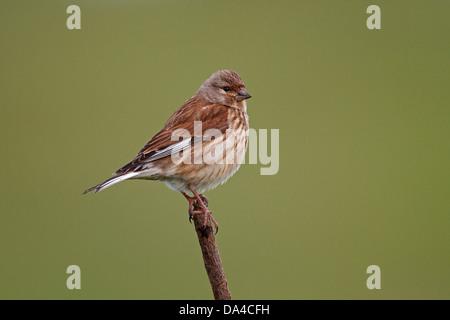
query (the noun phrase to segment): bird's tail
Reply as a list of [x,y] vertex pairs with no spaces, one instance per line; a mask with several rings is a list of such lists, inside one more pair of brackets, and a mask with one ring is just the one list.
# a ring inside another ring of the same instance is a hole
[[139,173],[137,172],[130,172],[128,173],[110,178],[99,184],[84,191],[83,194],[84,194],[94,191],[92,192],[96,193],[119,182],[129,179],[137,175]]

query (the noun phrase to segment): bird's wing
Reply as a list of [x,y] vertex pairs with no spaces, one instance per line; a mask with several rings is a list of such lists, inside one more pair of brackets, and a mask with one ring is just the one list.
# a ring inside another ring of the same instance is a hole
[[[139,171],[142,166],[142,164],[158,160],[179,152],[191,146],[196,139],[202,139],[210,133],[215,131],[207,131],[210,129],[218,130],[224,134],[228,127],[228,107],[196,100],[194,96],[176,111],[167,121],[163,129],[159,132],[146,144],[132,161],[115,172],[116,175],[121,175],[131,171]],[[198,122],[196,128],[193,124],[197,121],[201,121],[201,133]]]

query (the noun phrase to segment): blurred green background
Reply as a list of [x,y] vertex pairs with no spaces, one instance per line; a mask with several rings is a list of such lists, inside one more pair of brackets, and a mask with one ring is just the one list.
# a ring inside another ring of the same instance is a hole
[[[83,190],[110,177],[111,173],[132,159],[149,138],[159,130],[171,113],[196,92],[201,83],[218,69],[231,68],[241,75],[253,97],[247,104],[252,129],[280,129],[280,167],[277,176],[260,176],[261,164],[243,165],[238,173],[224,185],[206,194],[220,228],[217,239],[233,299],[450,299],[449,103],[450,1],[442,1],[110,1],[0,1],[0,122],[1,126],[0,241],[0,299],[212,299],[212,295],[193,226],[188,221],[186,199],[161,184],[150,181],[126,181],[98,194],[80,195]],[[81,290],[66,289],[66,267],[75,264],[81,267]],[[381,290],[366,289],[366,267],[375,264],[381,268]],[[66,29],[67,7],[72,3],[81,7],[81,30]],[[366,8],[373,3],[381,7],[381,30],[368,30]]]

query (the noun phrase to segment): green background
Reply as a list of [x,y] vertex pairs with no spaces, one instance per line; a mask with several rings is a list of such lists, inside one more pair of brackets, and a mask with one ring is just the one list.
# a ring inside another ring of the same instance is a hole
[[[155,181],[123,182],[98,194],[80,195],[83,190],[110,177],[111,173],[132,159],[153,134],[160,130],[167,118],[216,70],[228,68],[239,72],[253,98],[247,102],[252,129],[280,129],[280,165],[278,175],[260,176],[261,164],[245,164],[228,183],[206,194],[220,228],[217,239],[233,299],[450,299],[449,86],[449,1],[34,1],[0,1],[0,123],[1,127],[0,240],[0,299],[212,299],[211,291],[193,226],[188,222],[186,199]],[[66,289],[66,268],[73,264],[81,267],[81,290]],[[81,30],[66,29],[67,7],[72,3],[81,7]],[[368,30],[366,8],[373,3],[381,7],[381,30]],[[381,290],[366,289],[367,267],[374,264],[381,268]]]

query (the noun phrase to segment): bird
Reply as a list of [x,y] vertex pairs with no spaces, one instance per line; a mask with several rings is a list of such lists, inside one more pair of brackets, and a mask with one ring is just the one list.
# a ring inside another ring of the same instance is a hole
[[219,70],[211,75],[200,87],[197,92],[176,110],[169,118],[162,129],[151,138],[138,153],[134,159],[116,171],[112,177],[84,191],[83,195],[90,192],[96,193],[122,181],[135,179],[156,180],[164,183],[171,189],[179,192],[188,200],[189,222],[195,214],[204,214],[204,228],[210,218],[218,232],[218,224],[212,216],[212,212],[208,209],[209,201],[203,193],[213,189],[224,183],[237,172],[244,160],[248,144],[249,122],[246,100],[252,97],[246,90],[243,80],[234,70]]

